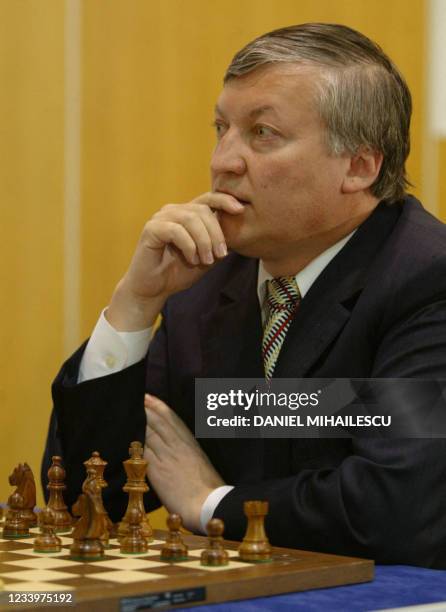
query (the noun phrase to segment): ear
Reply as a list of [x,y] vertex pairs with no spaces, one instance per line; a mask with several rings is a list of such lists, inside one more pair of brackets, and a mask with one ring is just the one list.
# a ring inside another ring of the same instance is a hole
[[383,157],[382,153],[374,151],[367,147],[360,147],[356,153],[350,159],[350,164],[342,184],[342,192],[347,194],[350,193],[355,193],[366,190],[373,184],[377,177],[381,168]]

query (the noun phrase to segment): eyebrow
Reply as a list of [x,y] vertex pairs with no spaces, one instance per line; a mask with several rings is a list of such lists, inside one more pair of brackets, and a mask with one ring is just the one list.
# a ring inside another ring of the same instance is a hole
[[[273,106],[268,105],[265,105],[258,107],[251,110],[248,114],[249,118],[255,118],[264,113],[270,111],[274,111],[272,112],[276,113],[276,111]],[[215,112],[223,116],[224,116],[224,112],[222,111],[218,105],[216,105],[215,108]]]

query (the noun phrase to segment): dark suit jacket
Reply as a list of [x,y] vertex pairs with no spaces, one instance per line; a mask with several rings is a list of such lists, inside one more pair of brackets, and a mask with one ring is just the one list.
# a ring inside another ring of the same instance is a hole
[[[233,440],[202,440],[202,446],[225,481],[236,486],[220,503],[214,515],[225,519],[225,537],[240,539],[246,529],[241,502],[250,499],[269,499],[270,512],[265,525],[272,544],[337,553],[371,557],[381,563],[402,563],[446,568],[446,440],[356,438],[352,439]],[[276,377],[379,377],[433,379],[446,377],[446,227],[430,215],[411,197],[391,207],[381,203],[313,284],[301,304],[281,350],[275,373]],[[170,297],[163,312],[163,322],[151,344],[147,360],[118,373],[77,385],[75,381],[84,346],[64,365],[53,386],[54,408],[46,453],[45,470],[49,455],[60,450],[67,466],[68,500],[73,503],[84,477],[82,462],[97,448],[108,461],[106,503],[114,520],[121,518],[127,501],[120,489],[125,481],[122,466],[130,440],[144,438],[143,390],[163,398],[194,430],[194,377],[262,377],[261,346],[262,323],[256,290],[258,261],[232,254],[213,268],[204,278],[190,289]]]

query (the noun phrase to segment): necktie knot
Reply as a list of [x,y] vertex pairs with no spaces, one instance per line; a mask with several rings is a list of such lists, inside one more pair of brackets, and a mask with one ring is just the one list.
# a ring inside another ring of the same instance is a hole
[[270,311],[294,311],[300,299],[300,293],[294,276],[272,278],[267,285],[267,301]]

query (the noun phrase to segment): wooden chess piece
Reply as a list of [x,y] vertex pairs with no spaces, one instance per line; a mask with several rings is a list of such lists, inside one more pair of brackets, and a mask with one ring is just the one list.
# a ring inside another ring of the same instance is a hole
[[[18,493],[22,497],[23,503],[22,516],[27,522],[29,527],[35,527],[37,524],[37,516],[34,511],[34,508],[36,504],[36,489],[34,477],[31,469],[27,463],[24,463],[17,466],[9,477],[9,484],[16,487],[14,493]],[[10,505],[9,499],[7,504]]]
[[180,529],[182,525],[182,521],[180,515],[176,514],[170,514],[167,519],[166,523],[169,530],[166,541],[163,546],[161,552],[161,560],[166,561],[175,562],[187,560],[188,556],[188,548],[182,540]]
[[65,480],[66,473],[61,464],[62,460],[60,456],[52,456],[52,464],[48,471],[48,483],[47,488],[50,492],[47,506],[52,512],[54,519],[54,528],[56,532],[65,532],[71,529],[73,521],[71,516],[64,502],[63,495],[63,491],[66,489]]
[[104,517],[104,530],[100,538],[103,545],[106,549],[109,545],[109,538],[113,528],[113,524],[103,504],[102,495],[102,489],[108,486],[103,475],[107,462],[102,459],[97,451],[93,451],[91,458],[83,463],[87,471],[87,478],[84,482],[83,489],[86,482],[92,479],[96,480],[100,493],[99,498],[97,502]]
[[3,538],[8,539],[13,539],[30,537],[28,521],[24,517],[24,501],[22,496],[16,491],[11,494],[8,501],[9,507],[3,529]]
[[53,553],[61,551],[62,542],[60,538],[55,535],[54,512],[48,507],[41,511],[39,518],[40,534],[34,541],[34,551],[40,553]]
[[153,531],[146,514],[143,501],[143,494],[149,490],[149,488],[146,482],[147,462],[143,457],[143,447],[140,441],[133,441],[130,446],[129,451],[130,458],[123,462],[124,467],[127,475],[127,481],[123,489],[129,496],[128,505],[124,516],[118,527],[118,537],[121,538],[127,534],[129,529],[129,515],[133,507],[136,508],[141,512],[141,522],[142,534],[149,542],[153,541]]
[[135,507],[130,510],[128,518],[129,521],[128,526],[128,532],[121,540],[120,552],[126,554],[139,554],[147,552],[148,548],[148,544],[146,539],[142,534],[141,519],[142,521],[141,511]]
[[248,519],[247,531],[242,543],[238,549],[240,559],[244,561],[255,562],[267,562],[272,560],[272,550],[266,535],[264,525],[264,519],[268,512],[268,501],[246,501],[244,504],[244,512]]
[[73,543],[70,548],[71,557],[73,560],[90,561],[102,560],[104,557],[104,549],[100,538],[104,530],[104,517],[98,504],[98,498],[100,494],[100,486],[93,478],[87,485],[83,487],[85,492],[80,495],[77,501],[73,506],[73,514],[80,517],[74,528],[72,533],[73,539]]
[[208,523],[206,527],[207,533],[209,537],[209,545],[201,554],[201,565],[208,566],[224,566],[228,564],[229,560],[229,556],[223,545],[223,540],[222,536],[224,531],[224,524],[222,520],[213,517]]

